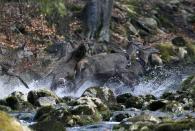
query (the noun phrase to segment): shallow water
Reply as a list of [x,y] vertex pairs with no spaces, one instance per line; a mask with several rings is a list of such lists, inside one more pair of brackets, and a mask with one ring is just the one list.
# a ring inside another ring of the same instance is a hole
[[[195,66],[193,65],[189,65],[184,68],[180,67],[172,68],[171,69],[167,68],[160,68],[155,71],[151,72],[146,76],[142,77],[139,84],[132,87],[126,86],[123,82],[118,79],[114,77],[107,81],[104,85],[105,86],[109,87],[116,94],[114,95],[119,95],[125,93],[131,93],[134,95],[142,95],[151,94],[157,97],[161,96],[164,92],[169,91],[173,91],[173,92],[179,89],[182,81],[186,79],[186,77],[192,74],[195,74]],[[6,97],[9,94],[15,91],[20,91],[26,94],[31,90],[41,89],[44,88],[49,89],[51,83],[50,79],[39,81],[33,81],[29,83],[30,89],[26,89],[23,85],[16,80],[12,81],[12,83],[7,83],[7,78],[4,78],[0,77],[0,98]],[[111,117],[111,119],[109,122],[103,122],[92,125],[90,125],[79,127],[67,128],[68,131],[108,131],[112,130],[113,126],[120,123],[114,122]],[[150,114],[156,116],[168,116],[173,118],[174,119],[181,119],[188,115],[189,114],[194,117],[195,117],[195,113],[193,112],[186,112],[182,114],[172,115],[174,114],[165,113],[157,111],[151,112],[153,111],[145,111],[128,109],[124,111],[122,111],[122,113],[127,113],[133,116],[139,115],[143,113],[148,114]],[[88,88],[96,85],[96,81],[86,81],[76,92],[74,91],[71,92],[66,86],[55,91],[58,96],[61,97],[67,96],[78,97],[82,95],[84,91]],[[26,112],[28,113],[22,112],[16,113],[10,113],[17,118],[25,125],[30,125],[34,123],[33,118],[35,114],[34,112]],[[121,113],[119,110],[118,112],[114,112],[115,115],[119,113]]]

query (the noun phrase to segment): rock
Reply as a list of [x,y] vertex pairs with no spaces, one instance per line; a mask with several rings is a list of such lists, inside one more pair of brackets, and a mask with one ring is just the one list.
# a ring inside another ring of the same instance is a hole
[[77,105],[79,106],[74,106],[72,110],[71,109],[72,114],[77,115],[81,114],[90,115],[94,115],[96,113],[96,109],[92,106],[88,105]]
[[195,121],[194,119],[186,118],[188,119],[178,120],[180,121],[175,121],[165,122],[158,125],[157,126],[155,130],[156,131],[177,131],[190,130],[194,130],[195,128]]
[[30,126],[33,130],[38,131],[66,131],[66,130],[63,124],[60,122],[53,120],[48,120],[50,121],[45,121],[39,122],[35,124]]
[[151,65],[162,65],[163,63],[163,62],[159,55],[157,54],[151,54],[151,60],[150,61]]
[[54,108],[51,106],[47,106],[43,107],[40,107],[42,108],[38,109],[34,117],[34,121],[42,121],[49,116],[52,111],[54,111]]
[[10,107],[2,105],[0,105],[0,111],[9,112],[13,111],[12,110]]
[[151,101],[149,105],[148,104],[148,109],[152,111],[154,111],[164,108],[166,105],[167,101],[161,100],[154,100],[156,101]]
[[168,63],[172,61],[173,57],[177,55],[174,51],[174,47],[173,44],[169,43],[161,43],[163,44],[158,44],[156,48],[160,50],[160,54],[163,61],[163,62]]
[[133,35],[138,34],[138,30],[136,30],[136,28],[130,23],[128,23],[128,28],[131,35]]
[[128,108],[134,108],[141,109],[144,105],[144,99],[141,97],[137,96],[133,96],[129,98],[128,98],[126,102],[125,101],[125,106]]
[[179,47],[184,46],[187,44],[187,43],[183,37],[178,36],[173,39],[172,40],[173,45],[177,46],[181,46]]
[[116,115],[113,117],[114,122],[115,121],[120,122],[126,118],[129,118],[131,116],[127,113],[120,113]]
[[56,103],[60,102],[60,98],[57,96],[52,92],[48,90],[38,90],[36,91],[30,91],[28,94],[27,98],[30,103],[34,105],[36,105],[38,98],[40,102],[40,100],[44,100],[47,98],[43,98],[39,99],[41,97],[49,97],[49,100],[51,96],[53,100],[52,100],[53,102],[54,98]]
[[0,111],[0,129],[3,131],[30,131],[30,129],[26,127],[24,127],[15,119],[11,117],[7,114],[4,112]]
[[12,93],[11,92],[11,96],[13,96],[17,98],[18,100],[23,101],[27,101],[26,97],[25,96],[22,92],[16,91]]
[[183,110],[183,105],[180,103],[176,101],[169,101],[169,103],[168,101],[166,105],[162,110],[162,111],[167,112],[179,113],[183,113],[184,109]]
[[130,118],[126,119],[123,121],[122,122],[122,123],[129,122],[134,122],[132,123],[142,121],[143,122],[147,122],[145,121],[152,122],[158,124],[162,121],[158,118],[151,115],[145,114],[137,116]]
[[116,103],[116,99],[112,90],[107,87],[91,87],[93,88],[88,88],[83,94],[82,96],[84,97],[85,96],[94,97],[98,98],[104,103],[109,106],[115,105]]
[[23,111],[30,111],[34,110],[34,109],[31,103],[30,103],[26,101],[21,100],[14,96],[10,96],[5,99],[6,101],[6,105],[10,107],[12,110]]
[[144,25],[148,27],[153,29],[157,29],[158,28],[158,24],[156,20],[152,18],[148,18],[144,17],[146,18],[141,18],[140,20],[143,24]]
[[5,99],[1,99],[0,101],[0,105],[2,105],[6,106],[7,104]]
[[182,82],[182,90],[186,91],[187,90],[191,90],[194,85],[195,87],[195,75],[190,75],[192,76],[188,76],[188,78]]
[[56,105],[56,99],[52,97],[41,97],[39,98],[38,98],[35,104],[37,106],[41,106],[39,107],[46,106],[52,106]]
[[126,103],[127,99],[133,96],[131,95],[133,94],[127,93],[120,95],[116,97],[117,102],[120,103],[124,103],[122,104]]
[[110,112],[108,107],[104,104],[103,103],[100,99],[92,97],[86,97],[88,96],[84,97],[80,97],[80,98],[76,100],[72,100],[69,105],[70,106],[57,106],[57,105],[53,107],[51,106],[41,107],[37,112],[34,118],[36,122],[37,121],[43,121],[54,120],[59,121],[66,126],[70,126],[83,125],[95,123],[104,120],[109,120],[110,116]]

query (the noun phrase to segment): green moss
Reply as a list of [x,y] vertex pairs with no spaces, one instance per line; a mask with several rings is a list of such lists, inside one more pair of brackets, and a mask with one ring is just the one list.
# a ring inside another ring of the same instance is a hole
[[157,49],[159,49],[161,55],[161,59],[162,58],[164,62],[170,62],[171,60],[171,56],[172,56],[176,55],[173,50],[173,46],[174,47],[171,43],[165,43],[157,45]]
[[18,123],[20,122],[18,122],[13,118],[9,116],[9,115],[4,112],[0,111],[0,130],[5,131],[22,131],[23,130],[21,125]]
[[12,96],[8,97],[7,96],[6,101],[8,106],[12,108],[10,109],[17,110],[20,108],[19,101],[16,97]]
[[155,131],[182,131],[184,130],[195,129],[195,120],[193,119],[186,119],[184,120],[176,121],[163,123],[158,126]]
[[39,109],[35,115],[34,120],[37,121],[41,121],[47,119],[47,117],[49,117],[51,112],[55,109],[51,106],[45,106],[47,107],[43,107]]
[[191,81],[194,79],[194,75],[191,76],[190,76],[185,80],[183,81],[182,85],[182,89],[185,90],[189,89],[191,85]]

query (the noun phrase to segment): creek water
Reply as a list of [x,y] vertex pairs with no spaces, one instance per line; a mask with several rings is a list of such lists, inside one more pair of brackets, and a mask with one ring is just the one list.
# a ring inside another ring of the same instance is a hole
[[[176,67],[172,68],[168,67],[158,68],[155,70],[149,73],[145,76],[140,78],[140,83],[132,87],[130,87],[126,85],[118,79],[116,78],[112,78],[105,83],[104,86],[106,86],[110,88],[116,94],[114,95],[119,95],[125,93],[131,93],[134,95],[142,95],[151,94],[157,97],[159,97],[166,91],[173,91],[173,92],[179,89],[182,82],[182,81],[186,79],[186,77],[192,74],[195,74],[195,65],[187,65],[189,66],[181,67]],[[7,78],[0,78],[0,98],[4,98],[5,97],[9,94],[14,91],[20,91],[26,94],[31,90],[34,90],[42,88],[49,88],[50,84],[51,84],[51,80],[49,79],[41,81],[33,81],[29,83],[30,89],[27,89],[20,84],[16,81],[10,83],[6,83]],[[113,121],[111,117],[110,120],[111,121],[98,123],[97,124],[80,127],[67,128],[68,131],[93,131],[108,130],[112,130],[113,125],[119,124],[120,123]],[[86,81],[75,93],[75,91],[71,92],[70,90],[66,90],[66,87],[56,90],[56,94],[61,97],[68,96],[77,97],[81,96],[84,91],[89,87],[95,86],[95,82],[90,81]],[[18,113],[10,113],[17,118],[20,119],[23,124],[28,125],[33,123],[34,112],[22,112]],[[132,109],[125,111],[132,115],[133,114],[137,114],[146,113],[158,116],[161,115],[171,115],[165,113],[159,112],[155,112],[136,110],[130,110]],[[177,118],[182,117],[182,115],[181,115],[177,116],[171,116]],[[121,112],[115,112],[112,114],[116,114]],[[195,113],[191,113],[194,117],[195,117]]]

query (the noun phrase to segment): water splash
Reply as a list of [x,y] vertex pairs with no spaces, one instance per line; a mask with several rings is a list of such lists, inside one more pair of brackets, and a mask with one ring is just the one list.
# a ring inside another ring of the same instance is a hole
[[1,76],[0,79],[0,99],[2,99],[9,95],[10,94],[15,91],[19,91],[25,94],[26,94],[30,91],[32,90],[43,89],[49,89],[49,88],[51,84],[51,80],[49,79],[39,81],[35,80],[31,80],[33,81],[26,83],[28,84],[30,88],[28,89],[25,87],[24,86],[19,80],[14,78],[9,80],[8,80],[9,78]]
[[[161,96],[164,92],[169,91],[175,91],[179,88],[182,81],[190,74],[191,74],[195,73],[195,70],[193,65],[190,69],[190,67],[186,67],[187,73],[185,73],[180,69],[182,68],[170,69],[164,69],[159,71],[159,70],[153,72],[148,76],[141,79],[139,84],[131,87],[124,84],[119,78],[115,77],[110,78],[107,82],[103,84],[103,86],[108,87],[116,94],[114,95],[118,95],[126,93],[131,93],[134,95],[142,95],[151,94],[157,97]],[[16,79],[11,79],[8,83],[8,78],[0,76],[0,99],[5,97],[12,93],[12,92],[17,91],[24,92],[22,93],[26,94],[31,90],[44,89],[42,88],[50,89],[51,82],[51,78],[45,79],[46,80],[36,81],[34,80],[30,82],[28,82],[30,89],[25,88],[20,82],[20,81]],[[71,87],[68,83],[68,80],[66,85],[61,88],[56,88],[58,89],[54,92],[60,97],[68,96],[75,97],[80,97],[86,89],[97,86],[99,85],[97,81],[95,80],[88,80],[84,82],[83,83],[83,84],[75,89],[71,89]]]

